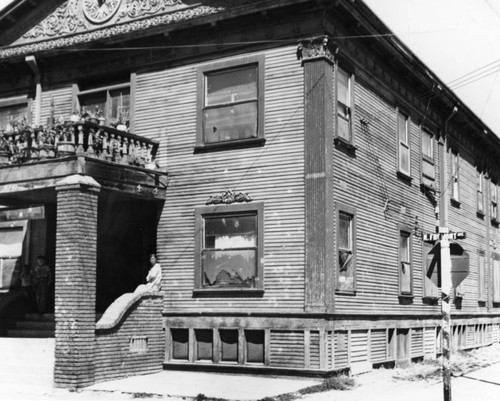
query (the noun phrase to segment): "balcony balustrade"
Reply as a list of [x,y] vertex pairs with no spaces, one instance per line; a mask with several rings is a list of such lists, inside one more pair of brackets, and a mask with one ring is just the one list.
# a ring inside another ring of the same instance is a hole
[[31,163],[45,159],[79,155],[96,158],[112,162],[152,169],[156,168],[155,160],[158,147],[158,142],[130,133],[88,121],[58,123],[49,127],[30,127],[26,125],[15,126],[12,132],[0,133],[0,165]]

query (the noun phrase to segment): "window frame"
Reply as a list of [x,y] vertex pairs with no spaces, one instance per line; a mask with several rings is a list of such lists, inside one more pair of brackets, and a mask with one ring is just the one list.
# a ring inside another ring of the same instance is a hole
[[451,186],[450,196],[452,203],[459,205],[460,203],[460,156],[458,151],[454,149],[450,148],[450,188]]
[[[32,124],[33,116],[32,117],[33,112],[32,108],[33,104],[33,100],[26,95],[22,95],[24,96],[19,96],[7,98],[0,99],[0,109],[8,108],[13,107],[24,105],[26,106],[26,121],[29,126],[33,125]],[[0,127],[0,132],[4,131]]]
[[[435,142],[435,134],[425,127],[421,127],[421,141],[420,145],[421,149],[421,181],[425,188],[435,191],[436,170],[435,153],[436,146]],[[430,156],[424,153],[424,140],[425,136],[430,136],[431,151],[432,155]],[[432,176],[428,173],[432,170]],[[429,165],[428,169],[424,168]]]
[[[414,290],[413,279],[412,245],[412,240],[411,242],[412,235],[411,231],[404,227],[399,227],[398,234],[398,264],[399,296],[402,297],[413,297]],[[409,277],[410,285],[410,291],[403,291],[402,286],[402,263],[406,263],[409,265],[410,273]],[[403,261],[401,255],[401,238],[403,237],[407,238],[407,245],[408,261]]]
[[[356,269],[357,253],[357,220],[356,209],[350,206],[344,204],[336,203],[336,216],[335,239],[335,292],[341,294],[355,294],[357,289],[357,273]],[[341,249],[339,245],[340,218],[341,214],[345,214],[351,216],[351,227],[350,238],[352,253],[352,261],[351,261],[353,280],[352,289],[339,288],[340,279],[340,274],[339,253]]]
[[[496,253],[491,253],[491,266],[492,278],[491,283],[492,287],[492,301],[495,306],[500,306],[500,255]],[[495,266],[495,261],[499,263]]]
[[[348,145],[354,146],[355,138],[355,130],[354,126],[355,116],[355,76],[352,70],[345,68],[337,62],[335,65],[335,94],[334,115],[335,119],[334,123],[335,125],[335,140],[340,141]],[[347,92],[349,99],[349,104],[347,105],[339,101],[338,97],[339,89],[338,91],[339,83],[339,73],[343,73],[347,76],[348,82],[348,87]],[[349,139],[339,135],[339,117],[347,121],[348,121]],[[347,120],[342,117],[339,112],[340,104],[345,107],[348,112],[350,118]]]
[[[254,55],[221,61],[208,63],[198,67],[197,72],[197,107],[196,130],[196,138],[195,151],[255,146],[259,146],[265,143],[265,54]],[[206,90],[206,76],[210,73],[229,71],[251,65],[257,65],[257,136],[252,138],[248,138],[211,143],[205,143],[203,128],[203,116],[205,108]]]
[[486,215],[485,214],[484,200],[485,196],[484,192],[485,186],[485,179],[483,171],[476,169],[476,201],[477,213],[482,216]]
[[[396,121],[397,139],[398,143],[397,150],[397,155],[398,173],[404,177],[410,179],[411,177],[411,121],[410,116],[398,108],[397,109]],[[405,129],[407,140],[407,142],[403,142],[401,137],[400,122],[400,116],[402,116],[405,122]],[[408,171],[403,170],[402,163],[403,147],[408,156]]]
[[104,117],[105,119],[104,126],[111,126],[111,111],[112,101],[111,92],[122,89],[129,89],[129,132],[135,132],[135,104],[137,76],[136,73],[131,73],[128,81],[106,85],[106,84],[96,86],[88,89],[80,89],[80,84],[73,84],[73,110],[82,110],[81,100],[81,97],[96,94],[105,94],[105,104]]
[[490,217],[492,222],[496,224],[498,224],[499,220],[498,189],[498,185],[495,180],[491,179],[490,182]]
[[[200,296],[212,294],[226,294],[230,295],[239,294],[249,294],[262,295],[264,291],[264,205],[261,201],[248,203],[197,207],[195,209],[195,235],[194,258],[195,262],[194,283],[194,294]],[[204,222],[206,217],[223,217],[229,215],[247,214],[249,213],[255,213],[257,220],[257,244],[256,265],[257,275],[255,287],[221,287],[211,288],[203,287],[202,280],[202,257],[204,233]]]
[[[422,245],[422,252],[423,260],[422,258],[423,274],[423,298],[434,300],[438,299],[440,294],[439,287],[439,267],[435,265],[431,279],[427,275],[427,270],[429,267],[427,263],[428,259],[429,252],[434,248],[435,244],[429,244],[424,242]],[[431,285],[436,287],[431,287]]]
[[[486,273],[487,269],[486,262],[486,256],[485,251],[479,249],[478,254],[478,302],[485,303],[487,300],[487,280]],[[481,258],[482,260],[482,273],[481,270]]]

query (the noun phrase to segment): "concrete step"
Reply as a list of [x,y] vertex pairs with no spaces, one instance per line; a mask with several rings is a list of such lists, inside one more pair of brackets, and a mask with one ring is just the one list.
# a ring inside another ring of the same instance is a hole
[[46,313],[42,314],[34,313],[27,313],[25,316],[25,320],[30,321],[54,321],[55,319],[54,313]]
[[49,330],[54,331],[55,329],[55,322],[47,321],[17,321],[16,324],[16,329],[27,330]]
[[40,330],[20,329],[10,329],[12,330],[7,330],[7,337],[24,338],[50,338],[55,336],[55,330]]

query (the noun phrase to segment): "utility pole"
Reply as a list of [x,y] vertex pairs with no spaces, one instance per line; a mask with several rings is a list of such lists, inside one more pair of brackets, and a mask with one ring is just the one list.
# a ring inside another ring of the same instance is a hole
[[448,225],[448,197],[446,193],[449,187],[447,159],[447,147],[448,123],[457,111],[457,107],[454,107],[452,112],[445,121],[443,134],[439,142],[440,191],[439,208],[439,225],[438,232],[440,235],[440,257],[442,302],[441,300],[442,316],[442,323],[443,353],[442,357],[443,391],[443,401],[452,401],[450,360],[451,354],[451,304],[452,296],[450,243],[448,234],[449,230]]

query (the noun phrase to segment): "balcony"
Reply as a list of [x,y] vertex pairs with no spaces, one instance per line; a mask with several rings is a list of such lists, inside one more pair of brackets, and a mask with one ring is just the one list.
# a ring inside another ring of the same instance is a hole
[[120,164],[145,168],[154,170],[158,167],[155,160],[158,147],[158,142],[128,132],[105,126],[86,120],[75,122],[64,122],[48,127],[30,127],[24,124],[15,125],[12,132],[5,132],[0,137],[0,166],[15,165],[38,162],[42,160],[65,157],[73,155],[90,157]]

